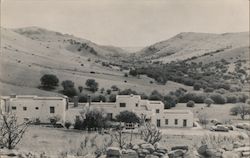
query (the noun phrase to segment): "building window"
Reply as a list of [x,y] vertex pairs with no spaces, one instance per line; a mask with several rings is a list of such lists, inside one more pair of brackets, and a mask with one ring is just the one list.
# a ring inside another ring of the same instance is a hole
[[55,107],[50,107],[50,113],[55,113]]
[[12,110],[16,110],[16,106],[12,106]]
[[156,113],[159,113],[161,111],[158,109],[156,109]]
[[27,107],[23,107],[23,111],[27,111]]
[[168,125],[168,119],[165,119],[165,124]]
[[126,103],[120,103],[120,107],[126,107]]
[[178,119],[175,119],[175,125],[178,125]]
[[35,107],[36,110],[39,110],[39,107]]
[[135,106],[138,107],[138,103],[136,103]]
[[183,121],[183,127],[186,127],[187,125],[187,120],[185,118]]

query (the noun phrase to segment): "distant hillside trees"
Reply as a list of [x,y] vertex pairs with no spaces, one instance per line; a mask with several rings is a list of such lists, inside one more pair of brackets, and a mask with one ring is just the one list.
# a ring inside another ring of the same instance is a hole
[[231,114],[234,115],[240,115],[241,119],[242,119],[244,120],[246,115],[250,115],[250,105],[249,105],[245,103],[240,103],[238,104],[234,107],[230,109]]
[[60,79],[56,78],[58,77],[52,74],[47,74],[43,75],[40,79],[41,84],[41,88],[48,90],[55,89],[56,86],[58,86],[59,80]]
[[85,84],[88,88],[90,91],[95,92],[98,90],[98,83],[93,79],[88,79]]

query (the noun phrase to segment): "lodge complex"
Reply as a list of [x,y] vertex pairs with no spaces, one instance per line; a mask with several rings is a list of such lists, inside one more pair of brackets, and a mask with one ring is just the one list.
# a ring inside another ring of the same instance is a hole
[[188,110],[180,110],[164,109],[164,104],[160,101],[153,101],[141,99],[140,95],[116,95],[116,102],[98,102],[78,103],[77,101],[73,102],[69,102],[67,96],[57,97],[42,97],[31,95],[14,95],[10,96],[0,96],[0,114],[9,113],[15,114],[19,121],[23,121],[27,120],[38,121],[42,123],[49,123],[51,118],[55,117],[59,118],[62,123],[68,121],[74,123],[75,119],[79,118],[81,111],[87,108],[101,110],[106,114],[109,119],[112,119],[121,112],[126,110],[131,111],[135,113],[140,117],[144,116],[144,118],[159,127],[193,127],[194,117],[192,112]]

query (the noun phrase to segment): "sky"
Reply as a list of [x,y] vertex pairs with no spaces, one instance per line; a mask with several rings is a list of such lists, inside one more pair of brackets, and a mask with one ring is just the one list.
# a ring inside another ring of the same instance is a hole
[[159,41],[165,40],[181,32],[197,32],[214,33],[237,32],[249,31],[249,0],[97,0],[10,0],[1,0],[1,26],[8,28],[16,28],[32,26],[36,26],[64,33],[72,34],[76,36],[84,38],[103,45],[111,45],[123,47],[141,47],[150,45]]

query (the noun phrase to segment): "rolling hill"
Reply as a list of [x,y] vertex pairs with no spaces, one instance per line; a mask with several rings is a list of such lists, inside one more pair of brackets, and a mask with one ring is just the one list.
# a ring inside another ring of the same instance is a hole
[[[110,61],[114,62],[117,58],[126,54],[123,49],[111,46],[104,46],[98,45],[90,41],[48,30],[35,27],[29,27],[31,28],[11,29],[1,28],[1,43],[0,66],[0,95],[9,95],[13,93],[18,94],[32,94],[49,96],[52,95],[58,95],[58,91],[63,88],[60,86],[52,92],[44,91],[37,88],[40,84],[40,78],[45,74],[54,74],[59,78],[60,82],[64,80],[71,80],[75,83],[75,87],[81,86],[85,87],[86,80],[92,78],[96,80],[99,84],[99,88],[109,89],[112,85],[117,85],[120,89],[131,88],[139,92],[144,92],[148,94],[155,89],[163,93],[182,87],[186,89],[193,89],[191,87],[176,83],[170,82],[164,86],[149,82],[153,79],[143,76],[139,79],[134,77],[124,77],[124,72],[121,71],[112,67],[107,67],[102,65],[102,61]],[[92,47],[96,53],[90,52]],[[84,93],[90,93],[90,92],[84,89]],[[82,50],[78,51],[79,47]]]
[[249,32],[234,33],[214,34],[186,32],[188,33],[181,33],[167,40],[156,43],[143,49],[137,53],[138,56],[147,60],[161,61],[164,63],[168,63],[172,61],[184,60],[189,59],[193,57],[199,57],[207,53],[214,53],[212,52],[219,53],[234,50],[238,48],[242,48],[249,47]]

